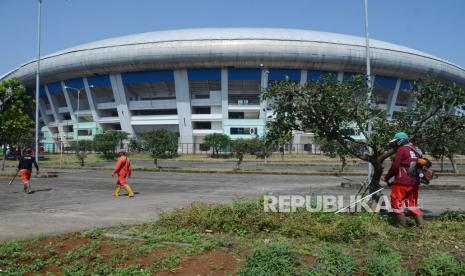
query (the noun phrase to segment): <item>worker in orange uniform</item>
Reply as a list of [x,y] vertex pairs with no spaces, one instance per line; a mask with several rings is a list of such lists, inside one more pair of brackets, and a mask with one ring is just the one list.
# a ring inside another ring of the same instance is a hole
[[129,184],[127,183],[126,178],[131,176],[131,165],[130,161],[126,155],[126,153],[124,149],[120,149],[118,153],[119,153],[119,158],[112,174],[113,177],[116,174],[118,178],[116,187],[112,195],[115,196],[119,196],[122,187],[127,191],[128,195],[128,197],[134,197],[134,194]]
[[36,173],[38,176],[39,172],[39,168],[38,165],[35,160],[35,159],[32,155],[32,151],[30,148],[26,148],[24,152],[24,155],[19,158],[18,170],[20,174],[22,182],[23,182],[24,186],[24,192],[29,193],[31,193],[31,189],[30,182],[32,170],[32,165],[34,165],[36,169]]
[[406,221],[407,219],[404,211],[409,211],[414,216],[417,226],[422,226],[423,222],[423,214],[418,205],[418,194],[420,182],[420,178],[412,170],[416,165],[420,156],[422,155],[421,150],[411,143],[407,134],[403,132],[399,132],[395,134],[394,141],[398,146],[395,157],[389,170],[382,180],[388,182],[390,178],[395,177],[391,192],[391,207],[398,226],[406,227]]

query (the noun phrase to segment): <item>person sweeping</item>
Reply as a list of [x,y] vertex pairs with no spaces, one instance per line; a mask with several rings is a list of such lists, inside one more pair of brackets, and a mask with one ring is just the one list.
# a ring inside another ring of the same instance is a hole
[[119,196],[121,189],[122,188],[123,188],[127,191],[128,195],[128,197],[134,197],[134,194],[130,186],[127,182],[126,178],[131,176],[131,165],[130,161],[126,155],[126,153],[124,149],[120,149],[118,153],[119,154],[119,158],[116,164],[115,168],[112,173],[112,176],[117,175],[117,181],[115,189],[113,193],[111,194],[114,196]]
[[19,159],[18,170],[21,177],[21,179],[24,185],[24,192],[29,193],[31,193],[31,187],[30,182],[32,170],[32,165],[34,165],[36,169],[36,173],[38,176],[39,172],[39,168],[37,163],[32,155],[32,151],[30,148],[26,148],[23,155],[19,157]]

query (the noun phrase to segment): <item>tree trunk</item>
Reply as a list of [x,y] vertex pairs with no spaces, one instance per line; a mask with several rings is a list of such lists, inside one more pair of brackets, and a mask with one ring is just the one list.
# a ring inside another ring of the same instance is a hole
[[7,156],[6,145],[3,145],[3,158],[1,168],[2,171],[6,170],[5,169],[6,158]]
[[341,172],[344,172],[345,168],[347,165],[347,161],[345,157],[346,156],[341,155],[343,156],[340,156],[341,162]]
[[443,161],[444,157],[442,154],[441,159],[441,164],[440,162],[441,166],[441,172],[443,172],[444,164],[444,159]]
[[[377,160],[374,162],[370,162],[373,166],[373,173],[369,187],[369,193],[372,193],[381,188],[380,181],[382,176],[383,170],[382,164],[378,161]],[[379,194],[374,194],[372,197],[373,201],[377,202],[380,198]]]
[[453,170],[454,173],[458,173],[458,171],[456,163],[452,155],[448,156],[448,157],[451,163]]
[[240,170],[240,166],[243,160],[243,155],[241,155],[238,159],[237,163],[236,164],[236,168],[234,169],[239,170]]
[[159,168],[158,165],[158,159],[156,158],[155,157],[154,162],[155,168],[158,169]]
[[1,169],[3,171],[5,170],[6,156],[6,152],[4,149],[3,153],[3,157]]

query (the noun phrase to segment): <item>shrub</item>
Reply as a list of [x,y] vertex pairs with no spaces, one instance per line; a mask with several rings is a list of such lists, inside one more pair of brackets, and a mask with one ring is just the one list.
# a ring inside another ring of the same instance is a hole
[[447,275],[454,276],[465,275],[465,265],[452,255],[446,252],[441,252],[437,254],[432,255],[425,259],[422,265],[419,270],[419,275],[430,275],[434,276]]
[[164,129],[155,129],[150,131],[142,133],[141,137],[143,142],[143,148],[151,153],[151,155],[154,160],[154,164],[157,169],[158,167],[158,158],[171,158],[177,155],[178,143],[176,134],[168,130]]
[[71,143],[71,147],[79,161],[82,168],[84,166],[84,162],[88,152],[91,152],[94,145],[93,146],[93,141],[89,140],[82,140],[78,141],[74,141]]
[[409,274],[404,270],[402,268],[400,263],[401,259],[400,255],[385,242],[377,242],[371,245],[371,255],[368,256],[365,271],[369,275],[407,275]]
[[110,130],[103,133],[98,134],[94,137],[94,141],[93,143],[95,151],[101,153],[105,159],[110,160],[114,159],[117,156],[116,151],[117,148],[123,140],[127,139],[129,134],[125,132],[113,130]]
[[240,270],[238,274],[241,275],[290,275],[294,274],[295,266],[297,265],[298,259],[296,255],[285,242],[273,242],[266,245],[262,245],[256,248],[246,259],[246,263]]
[[465,222],[465,211],[446,211],[439,216],[439,219],[443,221],[452,221],[461,222]]
[[213,134],[209,134],[204,137],[204,144],[209,148],[213,148],[213,156],[218,157],[221,150],[230,144],[231,140],[229,136],[224,134],[218,133],[211,133]]
[[353,275],[356,271],[356,266],[355,262],[351,259],[349,255],[342,250],[342,248],[336,247],[328,248],[323,250],[320,257],[316,263],[306,271],[302,274],[307,276],[314,275],[336,275],[341,276],[348,275],[346,276]]

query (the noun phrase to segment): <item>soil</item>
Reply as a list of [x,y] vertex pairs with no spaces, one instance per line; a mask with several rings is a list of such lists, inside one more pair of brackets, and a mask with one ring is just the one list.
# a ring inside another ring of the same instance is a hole
[[238,269],[244,261],[222,250],[212,250],[212,251],[193,256],[187,256],[183,258],[180,265],[177,270],[173,273],[169,272],[164,272],[156,273],[155,275],[163,276],[174,275],[199,276],[200,275],[236,275]]

